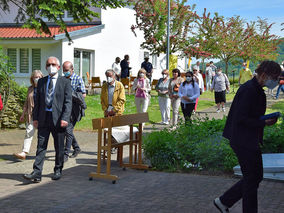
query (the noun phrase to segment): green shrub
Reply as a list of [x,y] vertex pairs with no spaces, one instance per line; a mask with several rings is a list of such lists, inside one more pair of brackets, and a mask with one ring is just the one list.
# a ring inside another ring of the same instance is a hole
[[[206,170],[232,171],[233,167],[237,165],[238,163],[237,159],[227,140],[221,136],[222,134],[226,120],[225,116],[223,119],[215,120],[216,119],[209,120],[208,118],[201,120],[193,120],[188,124],[181,123],[176,130],[170,131],[166,129],[159,131],[153,132],[145,137],[143,146],[145,155],[146,158],[150,160],[153,167],[159,170],[171,170],[169,171],[196,169],[201,170],[201,169]],[[262,149],[264,153],[275,153],[284,152],[284,130],[283,132],[284,123],[282,119],[276,125],[264,128],[264,145]]]
[[165,129],[161,131],[153,132],[144,138],[144,143],[145,157],[151,161],[152,166],[159,170],[169,170],[173,171],[178,170],[199,169],[212,170],[221,170],[226,171],[231,170],[237,163],[237,161],[232,150],[229,145],[228,141],[223,138],[221,134],[225,123],[225,118],[221,120],[211,120],[207,119],[201,120],[194,120],[189,124],[181,123],[176,130],[172,131]]
[[276,124],[272,126],[269,126],[265,127],[264,132],[263,144],[262,148],[262,152],[265,153],[284,153],[284,125],[283,118],[280,118],[280,121]]

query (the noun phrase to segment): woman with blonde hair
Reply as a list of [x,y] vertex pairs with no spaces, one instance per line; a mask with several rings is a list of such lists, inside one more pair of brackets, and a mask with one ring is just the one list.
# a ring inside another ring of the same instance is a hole
[[149,104],[150,97],[149,93],[151,90],[150,82],[148,78],[146,76],[146,70],[142,68],[138,72],[137,77],[134,81],[132,88],[133,91],[135,91],[135,101],[137,112],[138,113],[146,112]]
[[36,90],[37,84],[39,79],[43,77],[42,71],[38,70],[34,70],[31,75],[30,80],[31,85],[28,89],[28,91],[25,103],[23,108],[23,112],[20,118],[20,121],[23,122],[25,121],[25,115],[26,117],[26,133],[24,141],[23,148],[22,152],[18,153],[13,153],[16,158],[24,160],[29,152],[30,150],[32,140],[35,132],[35,128],[33,125],[32,113],[34,106],[34,101],[36,97]]

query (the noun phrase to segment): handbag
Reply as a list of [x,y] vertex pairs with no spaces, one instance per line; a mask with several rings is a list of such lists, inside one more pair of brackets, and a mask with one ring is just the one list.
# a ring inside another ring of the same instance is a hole
[[179,90],[180,84],[175,84],[173,88],[174,93],[175,92],[178,92]]

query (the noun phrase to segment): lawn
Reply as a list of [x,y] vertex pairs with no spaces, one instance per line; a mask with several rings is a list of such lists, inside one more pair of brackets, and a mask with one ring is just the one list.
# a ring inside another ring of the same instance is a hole
[[[103,112],[101,108],[100,99],[100,94],[96,95],[89,95],[86,97],[87,109],[85,112],[86,116],[82,118],[82,120],[76,124],[76,130],[92,130],[91,120],[94,118],[98,118],[103,117]],[[161,117],[159,108],[157,92],[153,91],[152,90],[151,95],[152,95],[148,109],[149,117],[149,123],[156,123],[161,121]],[[205,110],[206,109],[215,106],[214,97],[214,92],[206,91],[201,95],[199,100],[198,105],[197,111]],[[136,113],[136,109],[134,95],[126,95],[126,102],[124,114],[132,114]],[[266,113],[269,113],[277,111],[283,111],[284,107],[284,101],[280,101],[268,108]],[[232,101],[235,94],[231,92],[227,95],[227,101]]]
[[[85,111],[86,115],[80,122],[76,124],[76,130],[92,130],[91,121],[94,118],[98,118],[103,117],[103,112],[101,108],[100,100],[100,96],[99,94],[97,95],[88,95],[86,98],[87,110]],[[161,121],[161,117],[159,108],[157,92],[153,91],[152,90],[151,95],[152,95],[148,109],[149,117],[149,123],[156,123]],[[208,92],[204,92],[201,96],[200,100],[198,104],[198,108],[197,111],[203,110],[213,106],[215,105],[214,100],[214,93]],[[135,100],[134,95],[126,95],[126,102],[124,114],[132,114],[136,113],[136,111]]]

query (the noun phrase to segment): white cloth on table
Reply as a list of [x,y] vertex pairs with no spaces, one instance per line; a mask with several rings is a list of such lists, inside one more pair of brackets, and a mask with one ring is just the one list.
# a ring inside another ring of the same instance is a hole
[[[112,129],[112,135],[118,143],[122,143],[130,140],[130,126],[126,126],[128,125],[124,126],[114,127]],[[135,134],[138,132],[138,128],[134,127],[133,128],[133,139],[135,138]],[[106,130],[108,130],[108,128],[103,129]]]

